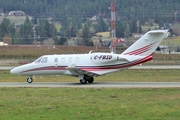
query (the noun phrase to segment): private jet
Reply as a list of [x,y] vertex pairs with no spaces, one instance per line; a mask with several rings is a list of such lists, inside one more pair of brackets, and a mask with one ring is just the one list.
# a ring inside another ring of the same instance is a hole
[[125,51],[120,54],[116,54],[111,52],[109,53],[95,52],[90,52],[86,54],[76,54],[48,55],[44,55],[40,57],[36,60],[34,62],[19,66],[12,69],[10,71],[11,74],[15,74],[23,76],[28,76],[27,81],[28,83],[32,83],[33,81],[34,76],[51,75],[60,75],[62,74],[77,77],[80,82],[80,83],[84,84],[89,83],[93,83],[94,79],[94,77],[96,77],[110,73],[128,68],[132,66],[140,64],[149,61],[153,59],[153,53],[159,45],[162,40],[166,37],[167,37],[168,30],[153,30],[146,33],[128,48]]

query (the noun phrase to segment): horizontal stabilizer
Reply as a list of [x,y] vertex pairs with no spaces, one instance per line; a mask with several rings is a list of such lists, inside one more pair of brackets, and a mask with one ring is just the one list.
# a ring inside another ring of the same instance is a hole
[[167,33],[167,30],[153,30],[148,32],[150,34],[163,34]]

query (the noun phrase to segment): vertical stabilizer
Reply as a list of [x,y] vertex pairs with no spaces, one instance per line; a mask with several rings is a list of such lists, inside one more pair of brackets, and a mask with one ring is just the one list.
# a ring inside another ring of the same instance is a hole
[[140,55],[142,56],[147,55],[151,55],[156,49],[164,38],[168,36],[167,35],[168,30],[152,30],[154,31],[150,31],[148,32],[139,39],[126,50],[121,54],[124,55]]

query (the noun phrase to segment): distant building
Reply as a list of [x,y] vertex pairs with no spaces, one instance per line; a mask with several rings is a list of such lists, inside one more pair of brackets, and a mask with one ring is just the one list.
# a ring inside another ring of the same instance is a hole
[[25,16],[25,12],[21,11],[10,11],[8,15],[11,16]]
[[164,23],[164,26],[163,24],[164,29],[171,29],[172,28],[172,24],[170,23]]
[[160,51],[167,52],[168,50],[169,52],[168,47],[167,45],[160,45],[159,47]]
[[4,16],[4,13],[0,13],[0,16]]
[[0,46],[8,46],[8,44],[3,42],[0,42]]
[[97,21],[98,19],[98,17],[96,15],[91,18],[90,17],[90,21]]
[[6,35],[3,39],[3,42],[1,43],[3,46],[12,45],[12,38],[7,36]]

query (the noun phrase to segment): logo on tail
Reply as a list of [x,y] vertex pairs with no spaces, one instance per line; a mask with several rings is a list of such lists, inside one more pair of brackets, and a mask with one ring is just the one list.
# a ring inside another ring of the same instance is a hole
[[138,49],[130,52],[124,53],[124,55],[138,55],[146,52],[151,49],[152,49],[153,45],[157,42],[153,42],[155,43],[151,43],[151,44]]

